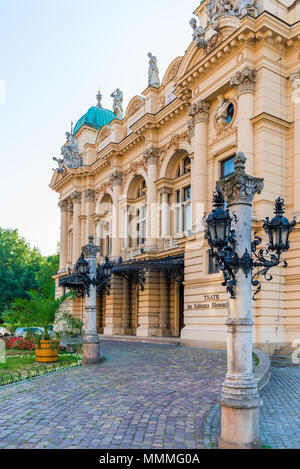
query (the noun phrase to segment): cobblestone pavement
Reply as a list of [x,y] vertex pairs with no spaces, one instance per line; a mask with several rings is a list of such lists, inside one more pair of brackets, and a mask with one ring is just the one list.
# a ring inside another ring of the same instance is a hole
[[102,353],[107,359],[101,366],[74,369],[45,376],[35,380],[6,387],[0,389],[0,448],[88,448],[92,449],[135,448],[150,449],[171,448],[204,448],[203,430],[206,415],[219,397],[226,367],[226,353],[184,348],[174,346],[143,344],[120,342],[103,342]]
[[[266,388],[261,393],[264,403],[260,415],[260,436],[264,447],[276,449],[300,449],[300,368],[295,368],[291,367],[285,368],[280,368],[272,367],[272,377],[270,382]],[[217,403],[211,410],[206,421],[204,436],[205,446],[208,448],[217,444],[217,437],[220,432],[220,408]]]

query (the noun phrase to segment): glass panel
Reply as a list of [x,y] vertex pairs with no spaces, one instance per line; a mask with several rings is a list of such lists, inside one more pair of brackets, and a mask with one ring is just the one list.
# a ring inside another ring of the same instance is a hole
[[186,204],[184,207],[183,212],[184,210],[183,221],[183,230],[185,231],[191,229],[191,208],[190,204]]
[[180,233],[181,229],[180,222],[180,209],[178,206],[175,210],[176,228],[175,226],[176,232],[176,233]]
[[215,256],[212,255],[210,251],[209,253],[208,268],[208,274],[214,274],[219,272],[216,262],[216,260]]
[[191,199],[191,187],[188,187],[184,189],[183,201],[186,202],[186,201],[190,201]]
[[234,167],[234,160],[235,156],[221,162],[221,178],[223,178],[233,173],[235,168]]

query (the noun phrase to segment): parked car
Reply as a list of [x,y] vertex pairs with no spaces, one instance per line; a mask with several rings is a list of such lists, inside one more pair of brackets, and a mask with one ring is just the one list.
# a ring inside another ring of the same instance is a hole
[[43,335],[44,333],[44,332],[43,328],[39,327],[26,327],[22,328],[21,327],[17,328],[14,334],[17,337],[27,337],[25,336],[29,333],[31,333],[39,335]]
[[6,337],[11,335],[10,331],[4,327],[0,327],[0,337]]

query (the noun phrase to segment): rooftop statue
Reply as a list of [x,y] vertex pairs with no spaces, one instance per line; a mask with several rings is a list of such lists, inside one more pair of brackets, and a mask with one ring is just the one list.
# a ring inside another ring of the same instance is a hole
[[193,17],[190,21],[190,26],[192,27],[193,31],[193,41],[196,46],[200,48],[204,48],[204,50],[207,46],[207,42],[205,39],[205,31],[203,27],[199,25],[198,27],[197,22],[198,21],[194,18]]
[[149,61],[148,83],[148,86],[151,86],[159,89],[160,85],[159,71],[157,63],[157,58],[150,53],[148,53]]
[[68,168],[76,169],[82,165],[82,160],[79,155],[77,138],[69,132],[66,132],[67,143],[61,148],[61,154],[64,158],[62,159],[53,158],[54,161],[57,161],[59,168],[55,170],[60,173],[64,171],[63,170],[63,163]]
[[123,95],[122,91],[118,88],[111,94],[111,96],[114,100],[113,105],[113,110],[117,118],[121,120],[122,119],[124,114],[123,111],[122,102],[123,104]]
[[214,23],[219,17],[229,15],[236,16],[241,18],[247,14],[251,16],[256,16],[257,10],[257,0],[210,0],[206,9],[209,24]]

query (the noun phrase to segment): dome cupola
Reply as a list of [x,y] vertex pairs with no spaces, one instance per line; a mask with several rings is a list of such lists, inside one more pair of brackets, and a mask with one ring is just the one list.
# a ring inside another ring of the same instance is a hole
[[116,118],[116,116],[113,111],[109,110],[103,108],[101,104],[102,95],[101,95],[100,90],[97,95],[97,105],[90,108],[77,122],[74,128],[74,136],[84,125],[100,130],[104,126],[109,124],[112,120]]

